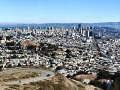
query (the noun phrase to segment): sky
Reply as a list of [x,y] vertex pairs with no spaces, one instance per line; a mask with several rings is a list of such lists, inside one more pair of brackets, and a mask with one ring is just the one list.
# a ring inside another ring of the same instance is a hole
[[120,0],[0,0],[0,23],[34,23],[38,24],[45,23],[88,23],[107,22],[120,22]]

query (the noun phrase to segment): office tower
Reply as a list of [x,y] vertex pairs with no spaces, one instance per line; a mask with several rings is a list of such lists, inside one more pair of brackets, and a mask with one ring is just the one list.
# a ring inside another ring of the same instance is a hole
[[90,30],[93,30],[93,27],[90,27]]
[[12,30],[9,28],[4,29],[7,31],[8,30]]
[[87,30],[87,38],[91,37],[90,36],[90,30]]
[[34,27],[33,25],[33,29],[36,29],[35,25]]
[[81,34],[83,34],[83,30],[81,26],[81,31],[80,29]]
[[70,35],[69,34],[69,31],[68,30],[65,32],[66,36]]
[[63,28],[62,26],[62,31],[65,30],[64,26]]
[[85,38],[86,34],[86,30],[83,30],[82,34]]
[[74,25],[73,30],[76,30],[75,26]]
[[27,27],[27,31],[28,30],[31,28]]
[[86,30],[89,28],[86,26],[85,29]]
[[38,27],[38,29],[41,29],[41,27]]
[[81,35],[83,34],[83,29],[80,23],[78,26],[78,30]]
[[90,26],[89,27],[88,25],[87,30],[90,30]]
[[47,28],[48,27],[43,28],[46,30]]
[[94,38],[94,32],[92,31],[91,30],[89,36]]
[[24,29],[23,27],[22,32],[25,32],[25,28]]
[[78,30],[81,34],[82,33],[81,30],[81,24],[78,24]]
[[102,35],[101,31],[100,33],[99,31],[98,36],[101,37]]
[[52,27],[48,27],[48,30],[52,29],[50,28]]
[[16,29],[17,31],[17,26]]
[[57,30],[57,27],[55,27],[55,30]]
[[86,30],[90,30],[90,26],[86,26],[85,28]]
[[54,27],[52,25],[51,30],[54,30]]

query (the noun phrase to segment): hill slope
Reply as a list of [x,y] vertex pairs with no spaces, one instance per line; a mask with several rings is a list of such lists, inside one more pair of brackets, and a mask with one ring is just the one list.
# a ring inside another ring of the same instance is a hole
[[55,77],[51,78],[50,79],[37,82],[34,82],[32,83],[19,86],[17,85],[11,85],[6,88],[9,90],[17,90],[15,89],[19,90],[20,89],[21,90],[100,90],[96,88],[96,89],[95,88],[94,86],[84,84],[78,81],[69,79],[58,73],[57,73]]

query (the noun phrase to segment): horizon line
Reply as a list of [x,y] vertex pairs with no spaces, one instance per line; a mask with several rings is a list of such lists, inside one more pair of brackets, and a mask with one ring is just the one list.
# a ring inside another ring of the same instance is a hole
[[76,24],[80,23],[83,24],[81,23],[86,24],[91,24],[104,23],[119,23],[120,21],[112,21],[114,22],[111,21],[109,22],[68,22],[70,23],[66,22],[61,23],[63,22],[57,22],[45,23],[21,23],[9,22],[0,22],[0,24]]

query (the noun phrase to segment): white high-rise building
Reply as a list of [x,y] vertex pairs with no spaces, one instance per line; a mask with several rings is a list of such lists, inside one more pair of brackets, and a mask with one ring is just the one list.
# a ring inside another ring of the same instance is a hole
[[86,36],[86,31],[84,29],[82,35],[85,36]]
[[31,27],[27,27],[27,30],[31,29],[29,28]]
[[73,30],[76,30],[75,26],[74,25]]

